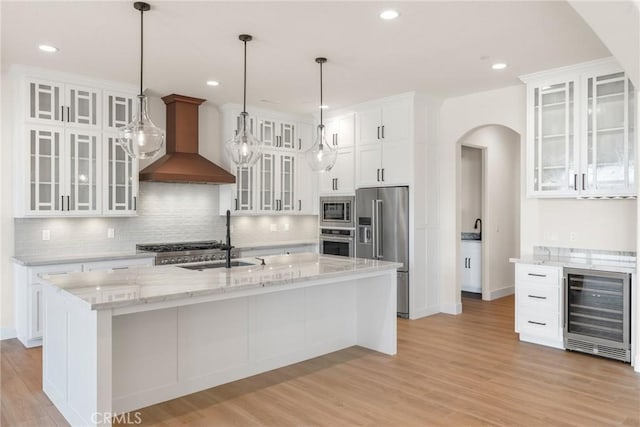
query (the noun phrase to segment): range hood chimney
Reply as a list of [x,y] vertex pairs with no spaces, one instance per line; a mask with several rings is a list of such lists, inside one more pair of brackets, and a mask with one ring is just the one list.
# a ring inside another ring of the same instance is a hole
[[236,182],[235,176],[198,154],[198,107],[206,100],[174,94],[162,98],[166,105],[166,154],[162,157],[142,170],[139,175],[140,181],[224,184]]

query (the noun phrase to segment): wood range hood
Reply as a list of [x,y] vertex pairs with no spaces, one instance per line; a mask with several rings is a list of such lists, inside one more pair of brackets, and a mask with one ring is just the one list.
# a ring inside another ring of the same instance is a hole
[[232,174],[198,154],[198,107],[206,100],[174,94],[162,98],[166,105],[166,154],[142,170],[139,174],[139,181],[146,181],[182,183],[196,183],[219,184],[236,183],[236,178]]

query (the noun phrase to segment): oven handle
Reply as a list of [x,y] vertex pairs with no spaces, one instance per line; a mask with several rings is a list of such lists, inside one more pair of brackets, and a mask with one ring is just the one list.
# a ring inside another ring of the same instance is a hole
[[336,237],[324,236],[320,236],[319,240],[324,241],[329,241],[344,242],[353,244],[355,238],[351,237]]

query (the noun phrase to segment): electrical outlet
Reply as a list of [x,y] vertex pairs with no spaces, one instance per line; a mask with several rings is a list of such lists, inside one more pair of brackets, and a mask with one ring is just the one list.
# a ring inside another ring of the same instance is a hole
[[45,241],[49,241],[50,239],[50,230],[42,230],[42,240]]
[[270,224],[270,231],[272,232],[276,232],[278,231],[277,224]]
[[107,238],[109,238],[111,239],[115,237],[115,232],[114,228],[108,228],[107,231]]
[[575,232],[570,232],[569,235],[569,240],[573,242],[576,241],[577,237],[577,233]]
[[284,230],[285,231],[289,231],[290,227],[289,223],[285,223],[283,228]]

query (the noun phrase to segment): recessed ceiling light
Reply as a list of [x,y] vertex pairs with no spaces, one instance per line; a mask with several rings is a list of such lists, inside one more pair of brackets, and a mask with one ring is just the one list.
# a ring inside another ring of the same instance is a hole
[[319,108],[324,109],[326,109],[330,107],[327,105],[320,105]]
[[49,45],[42,44],[38,46],[40,50],[50,53],[57,52],[59,49],[53,46]]
[[395,19],[400,15],[397,11],[392,9],[388,9],[380,13],[380,18],[386,20],[391,20]]
[[218,86],[221,84],[217,81],[213,80],[210,80],[206,82],[207,85],[212,86]]
[[492,65],[492,69],[497,70],[501,70],[506,68],[507,66],[507,64],[505,63],[495,63]]

